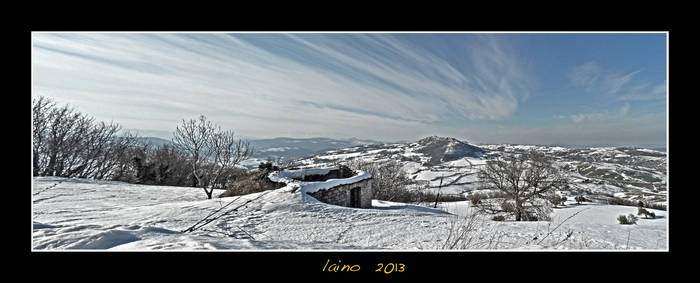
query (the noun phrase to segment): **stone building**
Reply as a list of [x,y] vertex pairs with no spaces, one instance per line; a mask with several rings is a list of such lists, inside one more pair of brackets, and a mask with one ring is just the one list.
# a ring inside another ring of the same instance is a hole
[[372,186],[372,177],[369,173],[360,171],[354,171],[344,165],[325,168],[311,168],[274,172],[268,177],[275,182],[298,183],[302,193],[310,196],[322,202],[342,206],[358,208],[371,208]]
[[307,193],[318,200],[326,203],[349,207],[360,208],[371,208],[371,198],[372,194],[371,187],[371,177],[354,183],[337,185],[329,188]]

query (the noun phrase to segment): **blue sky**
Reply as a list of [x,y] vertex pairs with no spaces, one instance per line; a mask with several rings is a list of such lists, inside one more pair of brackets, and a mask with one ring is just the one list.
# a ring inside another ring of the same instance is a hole
[[351,33],[189,33],[33,33],[33,96],[50,96],[60,103],[68,103],[100,120],[117,122],[125,128],[167,138],[182,119],[190,119],[202,114],[223,127],[249,138],[302,137],[364,138],[387,141],[416,140],[429,135],[450,136],[477,143],[666,145],[667,33]]

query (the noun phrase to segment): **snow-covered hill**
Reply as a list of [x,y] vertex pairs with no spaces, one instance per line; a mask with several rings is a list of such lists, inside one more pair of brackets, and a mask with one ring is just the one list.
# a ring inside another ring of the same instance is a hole
[[632,200],[642,200],[661,205],[666,205],[667,162],[666,153],[642,148],[618,147],[570,148],[552,146],[499,144],[495,145],[471,145],[453,138],[432,136],[413,143],[377,144],[359,146],[329,151],[309,157],[296,160],[295,166],[323,166],[355,160],[370,162],[400,161],[410,177],[418,182],[427,184],[430,190],[435,191],[439,190],[444,194],[465,194],[479,189],[477,172],[488,160],[507,155],[523,154],[532,151],[542,152],[554,159],[556,165],[565,171],[572,182],[571,190],[566,192],[573,195],[584,194],[600,194],[601,197],[615,195]]
[[426,164],[431,165],[437,165],[441,163],[453,161],[469,157],[478,158],[484,156],[484,150],[478,147],[471,145],[450,137],[445,137],[431,136],[420,140],[416,143],[420,146],[413,149],[414,152],[421,153],[426,156],[431,157]]
[[[467,202],[443,203],[436,208],[373,200],[373,209],[348,208],[321,203],[289,187],[238,197],[207,200],[203,192],[196,188],[136,185],[126,183],[52,177],[34,177],[33,181],[32,230],[34,250],[74,249],[148,250],[251,249],[280,250],[341,250],[352,249],[439,250],[457,242],[453,236],[466,220],[472,219],[473,227],[462,240],[472,239],[465,248],[476,249],[667,249],[667,212],[654,210],[657,219],[640,219],[637,225],[621,225],[616,223],[616,215],[636,213],[636,208],[632,207],[588,203],[579,205],[569,202],[566,207],[554,209],[553,222],[497,222],[474,213]],[[198,223],[194,232],[181,232]],[[213,220],[208,223],[202,219]]]

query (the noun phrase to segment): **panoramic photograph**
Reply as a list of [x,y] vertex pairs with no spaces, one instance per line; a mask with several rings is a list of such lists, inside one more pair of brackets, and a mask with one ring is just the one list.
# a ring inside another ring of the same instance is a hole
[[31,32],[31,235],[32,251],[603,251],[668,251],[668,32]]

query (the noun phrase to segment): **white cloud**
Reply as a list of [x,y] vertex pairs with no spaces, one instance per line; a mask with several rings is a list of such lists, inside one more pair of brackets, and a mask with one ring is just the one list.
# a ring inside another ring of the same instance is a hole
[[581,113],[570,115],[572,122],[577,123],[590,122],[594,122],[607,121],[617,119],[621,119],[627,116],[629,112],[630,108],[630,104],[625,104],[616,111],[597,112],[587,113]]
[[79,106],[81,110],[102,120],[114,120],[127,128],[157,130],[172,130],[181,119],[204,114],[224,126],[250,136],[269,136],[335,133],[339,135],[393,139],[404,138],[406,128],[427,131],[446,117],[495,120],[507,118],[517,109],[519,102],[527,98],[529,78],[507,43],[496,37],[480,36],[474,46],[465,47],[464,57],[472,66],[471,71],[460,70],[440,57],[420,49],[392,36],[357,36],[357,40],[372,48],[387,50],[402,60],[389,60],[351,46],[339,47],[312,36],[288,36],[296,43],[333,58],[340,68],[353,70],[384,83],[362,81],[356,76],[333,72],[302,62],[293,56],[276,54],[236,37],[225,34],[113,34],[79,33],[75,34],[34,34],[33,77],[35,94],[52,96],[58,100]]
[[574,86],[580,86],[589,88],[596,85],[601,74],[601,69],[599,65],[593,61],[584,63],[583,65],[574,68],[569,75],[570,80]]
[[585,114],[577,114],[571,115],[571,120],[575,123],[580,123],[586,121],[599,121],[604,119],[607,115],[603,113],[587,113]]
[[625,86],[629,84],[635,75],[640,72],[639,70],[623,75],[607,75],[603,83],[604,88],[608,94],[617,94],[621,92]]
[[667,90],[666,81],[664,81],[655,85],[648,84],[639,84],[634,86],[627,89],[623,92],[616,96],[618,100],[623,101],[644,101],[661,100],[665,100],[667,95],[666,88]]
[[570,81],[573,86],[585,88],[586,91],[606,94],[619,101],[634,101],[657,100],[665,99],[666,95],[666,81],[654,84],[636,77],[643,70],[638,70],[622,74],[606,71],[594,60],[573,68],[569,75]]

